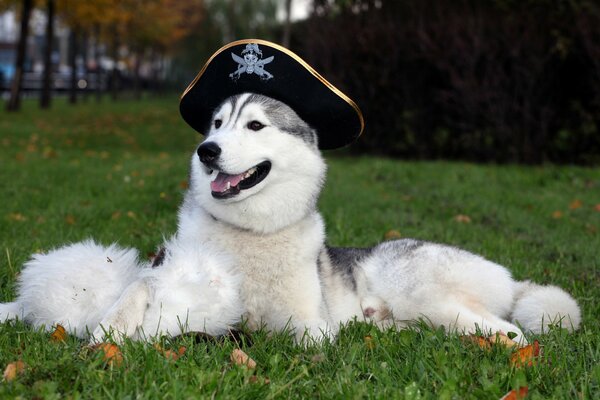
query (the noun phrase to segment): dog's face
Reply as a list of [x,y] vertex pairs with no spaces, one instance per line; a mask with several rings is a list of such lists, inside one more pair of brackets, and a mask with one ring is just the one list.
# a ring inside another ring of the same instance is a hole
[[192,160],[191,188],[197,201],[213,217],[243,228],[263,232],[273,232],[299,220],[314,208],[323,182],[326,168],[318,149],[316,132],[305,123],[290,107],[276,100],[260,95],[246,93],[229,98],[222,103],[215,113],[205,141],[198,147],[197,154]]

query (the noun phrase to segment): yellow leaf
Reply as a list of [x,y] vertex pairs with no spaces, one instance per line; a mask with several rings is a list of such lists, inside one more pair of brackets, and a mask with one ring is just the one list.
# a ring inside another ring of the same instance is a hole
[[245,352],[240,349],[234,349],[231,354],[230,357],[232,364],[236,365],[245,366],[250,369],[256,369],[256,362],[245,353]]
[[14,380],[17,376],[18,375],[23,374],[26,367],[26,365],[23,361],[19,360],[18,361],[10,363],[7,365],[4,371],[3,377],[4,381],[9,382]]
[[474,335],[466,335],[460,337],[462,341],[468,343],[472,343],[476,345],[482,349],[487,350],[491,348],[491,344],[489,340],[486,338],[482,336]]
[[370,335],[366,335],[364,338],[365,346],[368,348],[366,349],[373,350],[375,347],[375,342],[372,336]]
[[8,213],[8,218],[13,221],[22,222],[27,220],[27,217],[20,213],[10,213],[9,215]]
[[69,214],[65,218],[65,222],[70,225],[74,225],[76,222],[75,218],[74,216]]
[[389,231],[385,233],[384,238],[385,240],[389,240],[398,239],[402,237],[401,233],[399,231],[395,230],[389,230]]
[[55,342],[64,342],[68,336],[65,329],[62,325],[58,324],[57,324],[55,329],[53,333],[52,333],[50,337],[50,341]]
[[470,223],[472,222],[470,217],[467,215],[459,214],[454,217],[454,219],[455,221],[461,223]]

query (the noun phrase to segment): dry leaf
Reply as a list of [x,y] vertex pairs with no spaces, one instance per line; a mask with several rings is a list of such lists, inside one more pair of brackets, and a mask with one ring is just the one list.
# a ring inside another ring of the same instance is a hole
[[76,221],[74,216],[69,214],[65,218],[65,222],[70,225],[74,225]]
[[519,349],[511,356],[511,364],[518,368],[525,366],[531,366],[538,361],[541,354],[539,343],[536,339],[534,343]]
[[231,354],[230,357],[232,364],[245,366],[250,369],[255,369],[256,367],[256,362],[248,356],[245,352],[240,349],[234,349]]
[[10,213],[9,215],[8,213],[8,218],[13,221],[22,222],[27,220],[27,217],[20,213]]
[[91,347],[95,350],[99,350],[103,352],[103,360],[108,364],[117,366],[121,365],[123,360],[123,356],[119,348],[116,344],[106,343],[100,343]]
[[184,355],[187,350],[186,347],[182,346],[176,351],[167,349],[168,350],[164,350],[159,344],[155,344],[154,346],[156,350],[163,354],[163,355],[167,360],[172,361],[177,361],[180,357]]
[[3,377],[4,381],[8,382],[12,381],[17,378],[16,377],[24,372],[26,365],[23,361],[19,360],[18,361],[10,363],[7,365],[4,371]]
[[390,230],[385,233],[384,238],[385,240],[400,239],[402,236],[400,232],[396,230]]
[[474,335],[465,335],[460,337],[460,339],[464,342],[468,343],[472,343],[478,346],[482,349],[487,350],[491,348],[491,344],[489,340],[486,338],[482,336]]
[[371,350],[375,348],[375,342],[372,336],[370,335],[366,335],[364,338],[365,346],[366,344],[367,349]]
[[468,215],[464,215],[461,214],[457,215],[454,218],[455,221],[461,223],[470,223],[472,222],[470,217]]
[[561,211],[557,210],[552,213],[552,218],[557,219],[558,219],[562,218],[563,214]]
[[594,207],[595,211],[596,211],[600,212],[600,204],[596,204]]
[[516,389],[514,389],[509,392],[500,399],[501,400],[516,400],[523,399],[527,396],[528,392],[528,388],[527,386],[523,386]]
[[53,333],[52,333],[50,337],[50,341],[55,342],[64,342],[68,336],[66,331],[64,327],[62,325],[58,324],[57,324],[55,329]]
[[569,205],[569,209],[573,210],[581,208],[583,204],[581,200],[577,199],[574,199]]

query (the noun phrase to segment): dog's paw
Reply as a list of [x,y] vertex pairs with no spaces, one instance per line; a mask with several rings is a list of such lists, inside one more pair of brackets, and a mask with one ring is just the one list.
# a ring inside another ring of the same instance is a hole
[[327,341],[331,341],[335,339],[335,333],[325,321],[320,320],[318,321],[306,321],[302,324],[296,324],[296,340],[297,344],[307,347],[313,345],[320,345]]

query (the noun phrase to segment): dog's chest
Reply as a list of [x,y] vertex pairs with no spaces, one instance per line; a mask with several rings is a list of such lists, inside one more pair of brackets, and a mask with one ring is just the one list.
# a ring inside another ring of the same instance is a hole
[[291,316],[291,310],[297,310],[304,298],[309,297],[320,302],[321,292],[317,268],[317,258],[323,242],[323,236],[320,218],[310,218],[276,233],[260,235],[254,232],[229,228],[219,234],[214,233],[212,238],[233,251],[239,268],[243,275],[241,290],[242,299],[248,312],[249,322],[258,324],[262,322],[282,328]]

